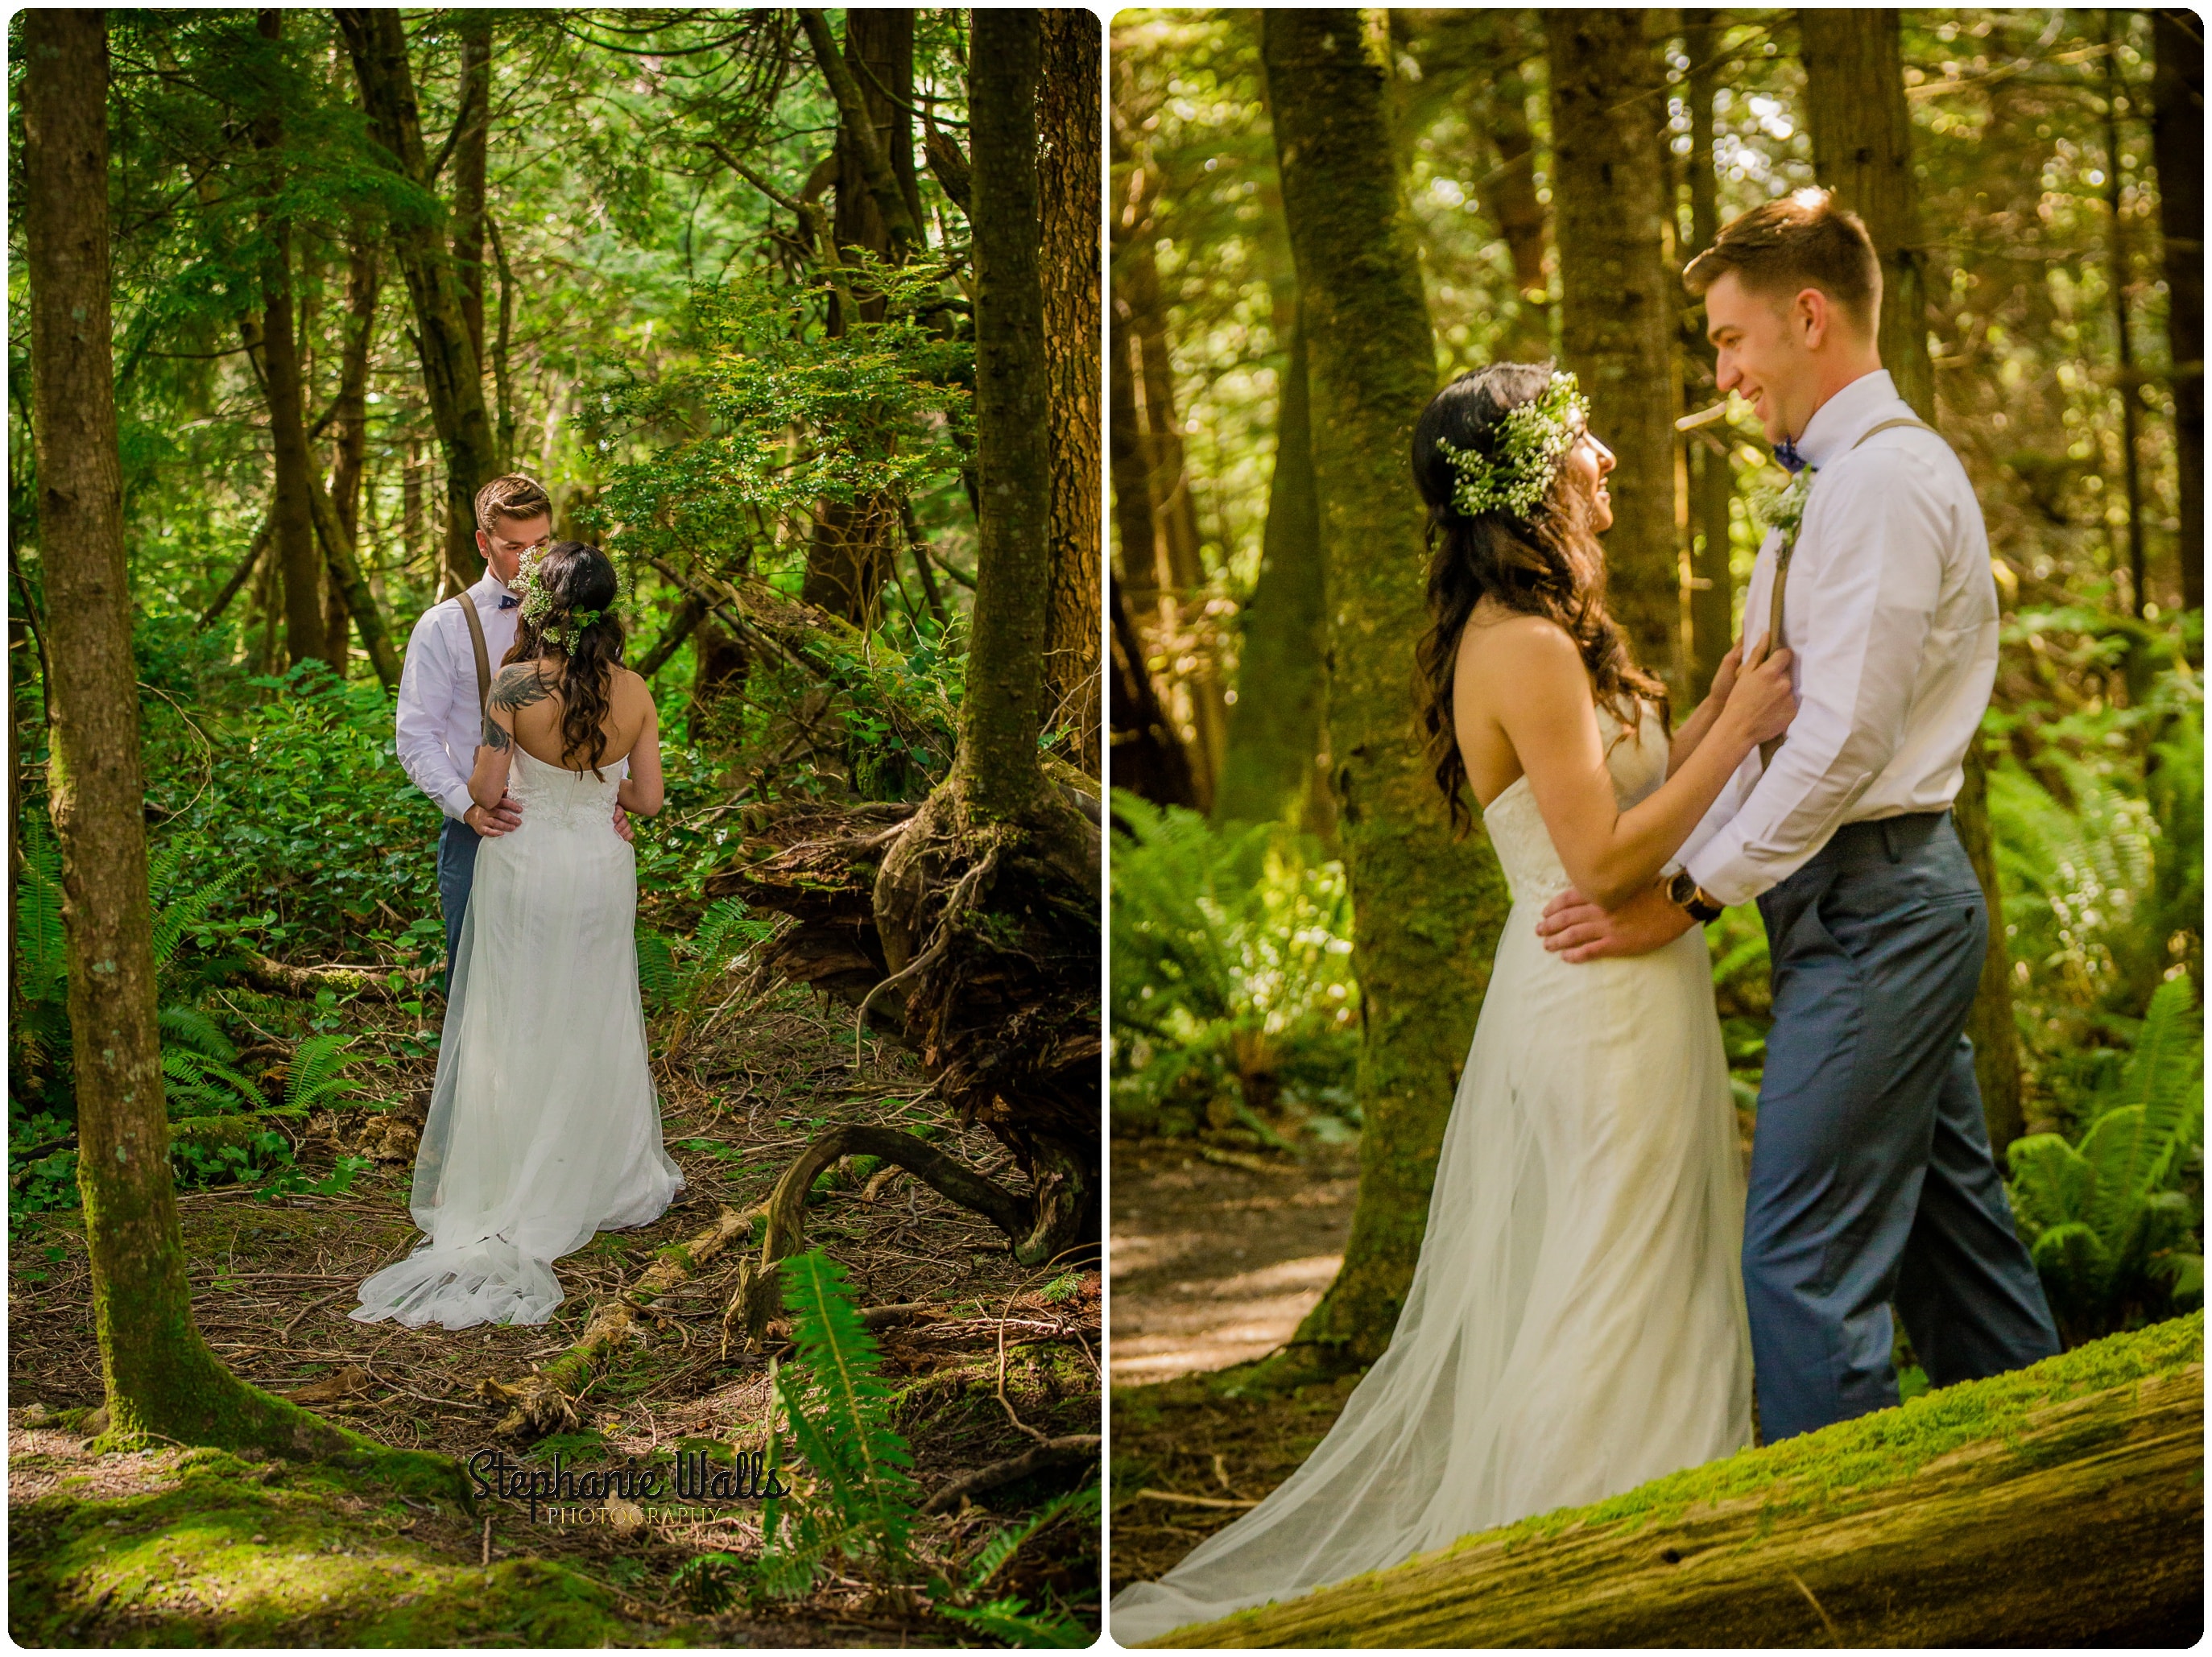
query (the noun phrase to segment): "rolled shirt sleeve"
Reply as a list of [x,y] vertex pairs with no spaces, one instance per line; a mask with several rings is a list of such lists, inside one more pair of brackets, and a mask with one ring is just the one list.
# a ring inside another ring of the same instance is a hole
[[401,764],[411,781],[449,817],[461,819],[473,803],[467,780],[447,748],[444,727],[454,691],[455,666],[451,643],[441,624],[441,606],[434,606],[418,619],[408,643],[397,700],[395,750]]
[[1838,460],[1811,491],[1788,582],[1785,634],[1800,708],[1784,743],[1762,775],[1752,755],[1684,848],[1683,865],[1705,892],[1725,905],[1746,901],[1790,876],[1818,851],[1887,766],[1902,744],[1943,583],[1943,552],[1950,510],[1920,464],[1870,465],[1856,457]]

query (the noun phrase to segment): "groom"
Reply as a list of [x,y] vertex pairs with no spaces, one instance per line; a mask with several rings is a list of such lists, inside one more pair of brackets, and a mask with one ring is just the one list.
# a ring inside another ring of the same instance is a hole
[[[487,565],[483,577],[463,592],[424,611],[410,635],[397,701],[397,755],[410,780],[445,813],[437,859],[440,900],[447,930],[447,987],[466,910],[478,845],[520,828],[522,807],[508,795],[489,810],[472,801],[468,785],[482,731],[488,685],[517,634],[521,596],[510,590],[525,555],[551,539],[551,507],[544,488],[525,475],[496,477],[478,491],[474,501],[477,545]],[[626,841],[634,838],[627,812],[617,804],[612,825]]]
[[1999,618],[1984,527],[1963,466],[1899,396],[1876,349],[1881,268],[1863,223],[1815,189],[1770,203],[1737,218],[1684,271],[1685,286],[1705,300],[1720,388],[1750,398],[1783,465],[1814,473],[1773,605],[1776,568],[1790,532],[1769,533],[1746,594],[1746,645],[1772,629],[1792,651],[1801,711],[1778,748],[1747,757],[1660,883],[1610,914],[1571,891],[1553,901],[1539,926],[1547,948],[1576,960],[1648,952],[1730,905],[1756,898],[1770,938],[1774,1012],[1759,1103],[1742,1251],[1761,1425],[1768,1442],[1897,1403],[1890,1304],[1895,1302],[1931,1381],[1938,1387],[2017,1368],[2059,1350],[2053,1323],[1990,1154],[1965,1023],[1977,991],[1991,916],[1949,814],[1995,677]]

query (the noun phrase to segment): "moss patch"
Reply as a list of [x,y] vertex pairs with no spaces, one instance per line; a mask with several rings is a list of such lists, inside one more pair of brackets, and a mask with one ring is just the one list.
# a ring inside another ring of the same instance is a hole
[[222,1451],[196,1449],[174,1456],[153,1488],[125,1495],[90,1496],[91,1478],[72,1478],[11,1513],[9,1631],[20,1645],[424,1646],[494,1643],[552,1647],[684,1643],[683,1638],[605,1586],[566,1568],[530,1557],[495,1560],[489,1569],[428,1538],[416,1539],[416,1511],[386,1486],[360,1482],[325,1467],[257,1465]]

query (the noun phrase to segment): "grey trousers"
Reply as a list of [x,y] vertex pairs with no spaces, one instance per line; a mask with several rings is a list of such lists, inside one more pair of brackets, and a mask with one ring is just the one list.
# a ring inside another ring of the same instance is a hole
[[1989,1144],[1965,1023],[1977,991],[1990,923],[1984,896],[1946,811],[1845,826],[1801,870],[1758,899],[1771,948],[1774,1003],[1750,1172],[1743,1257],[1762,1433],[1769,1442],[1897,1403],[1890,1303],[1893,1301],[1934,1386],[2008,1371],[2058,1351],[2059,1343],[2035,1268],[2017,1235]]
[[459,819],[445,818],[438,843],[437,866],[439,895],[447,932],[447,947],[445,967],[441,975],[441,991],[450,992],[450,977],[471,888],[475,861],[482,837]]

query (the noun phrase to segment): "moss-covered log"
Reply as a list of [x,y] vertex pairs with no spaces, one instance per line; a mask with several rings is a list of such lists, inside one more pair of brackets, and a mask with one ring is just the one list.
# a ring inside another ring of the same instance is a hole
[[1907,1404],[1659,1479],[1608,1501],[1479,1534],[1394,1569],[1166,1637],[1159,1645],[1326,1647],[2189,1646],[2201,1635],[2203,1585],[2203,1313],[2090,1344],[2020,1371],[1926,1394]]

